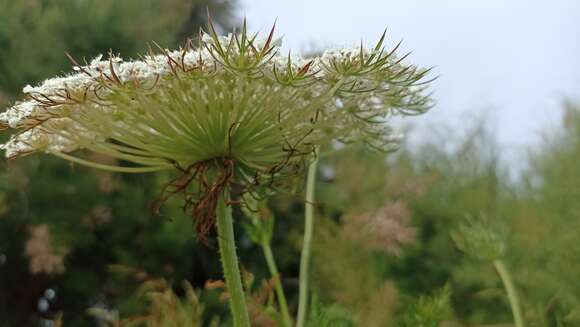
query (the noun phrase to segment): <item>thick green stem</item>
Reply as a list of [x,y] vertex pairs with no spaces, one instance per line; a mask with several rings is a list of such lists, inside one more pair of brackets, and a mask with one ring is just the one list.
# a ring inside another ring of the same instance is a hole
[[243,289],[236,251],[231,207],[228,205],[229,195],[226,190],[220,196],[218,201],[216,222],[217,226],[218,238],[220,254],[223,267],[224,275],[229,295],[229,301],[235,327],[250,327],[249,317],[246,305],[244,290]]
[[500,260],[494,260],[493,263],[503,283],[507,293],[511,308],[514,319],[515,327],[524,327],[524,323],[520,305],[516,290],[513,281],[509,272],[507,268],[504,263]]
[[305,323],[307,307],[308,297],[309,265],[314,223],[314,201],[315,185],[318,159],[316,158],[310,165],[308,171],[306,190],[305,209],[305,226],[303,244],[301,256],[299,284],[299,299],[297,321],[296,327],[303,327]]
[[268,242],[264,242],[262,245],[263,250],[270,273],[276,279],[275,284],[275,290],[278,300],[283,321],[286,327],[291,327],[292,323],[288,309],[287,301],[283,290],[281,282],[280,277],[270,245]]

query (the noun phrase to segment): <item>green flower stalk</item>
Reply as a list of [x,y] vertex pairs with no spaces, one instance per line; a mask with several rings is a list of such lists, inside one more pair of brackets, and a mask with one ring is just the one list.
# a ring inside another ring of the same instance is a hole
[[275,220],[273,213],[268,209],[266,201],[263,200],[259,201],[251,196],[246,196],[244,200],[243,212],[247,216],[249,221],[243,224],[246,233],[253,242],[261,247],[271,276],[275,281],[274,288],[278,301],[281,319],[285,327],[291,327],[292,323],[285,294],[282,286],[281,279],[272,250],[271,245]]
[[314,225],[314,196],[318,160],[314,159],[310,165],[308,170],[307,179],[305,203],[305,217],[304,236],[302,249],[300,266],[299,299],[297,317],[297,327],[303,327],[306,321],[306,315],[308,304],[308,293],[310,265],[310,256]]
[[456,245],[460,250],[473,257],[482,261],[492,262],[505,288],[514,319],[514,323],[516,327],[525,327],[521,306],[512,277],[503,259],[506,249],[506,242],[504,232],[500,226],[496,224],[495,225],[481,217],[480,219],[469,218],[458,226],[457,230],[451,235]]
[[219,246],[224,274],[229,295],[230,308],[232,312],[234,326],[249,326],[249,316],[246,306],[245,297],[242,285],[241,276],[238,264],[238,260],[236,252],[232,216],[231,207],[227,206],[229,194],[224,194],[220,195],[226,199],[219,199],[217,207],[217,226]]
[[[199,236],[203,238],[218,222],[218,229],[226,231],[231,228],[220,224],[232,224],[231,219],[215,215],[230,205],[229,198],[237,199],[243,192],[261,196],[280,189],[291,189],[314,156],[315,149],[327,147],[335,142],[365,142],[376,148],[388,149],[399,139],[387,123],[392,115],[422,113],[432,105],[426,90],[429,70],[406,64],[395,53],[398,46],[391,50],[384,48],[385,34],[372,49],[361,45],[351,48],[327,50],[320,56],[308,58],[281,54],[273,29],[264,39],[247,32],[245,21],[241,33],[218,36],[210,20],[207,33],[201,32],[197,39],[174,51],[160,48],[134,60],[125,61],[112,53],[103,61],[101,55],[89,62],[79,63],[72,58],[74,73],[50,79],[37,86],[26,86],[23,91],[27,96],[0,115],[0,127],[17,130],[6,143],[0,146],[11,159],[37,152],[48,153],[89,167],[128,173],[137,173],[170,170],[175,172],[175,177],[162,192],[158,204],[177,194],[184,197],[187,208],[195,220]],[[248,326],[247,313],[242,313],[243,300],[236,299],[240,294],[230,292],[235,326]],[[222,253],[234,250],[233,255],[222,256],[225,270],[237,267],[233,235],[228,232],[224,241],[228,246]],[[116,158],[122,165],[114,166],[90,161],[87,151]],[[225,271],[229,290],[242,290],[238,277],[232,280],[232,271]]]
[[519,299],[513,280],[509,271],[505,265],[502,260],[494,260],[493,265],[501,279],[507,294],[510,305],[514,319],[514,323],[516,327],[525,327],[523,316]]

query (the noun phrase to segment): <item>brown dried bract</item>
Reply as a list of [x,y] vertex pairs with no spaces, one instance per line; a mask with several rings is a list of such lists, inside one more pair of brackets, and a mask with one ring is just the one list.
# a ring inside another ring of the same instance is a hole
[[201,241],[206,241],[206,237],[215,224],[216,218],[216,212],[218,201],[223,192],[228,192],[234,175],[234,162],[232,158],[224,157],[200,162],[190,165],[185,169],[175,166],[182,174],[167,184],[158,200],[154,202],[153,209],[156,214],[160,214],[160,208],[172,197],[177,194],[182,194],[185,200],[184,211],[190,212],[195,221],[197,235]]

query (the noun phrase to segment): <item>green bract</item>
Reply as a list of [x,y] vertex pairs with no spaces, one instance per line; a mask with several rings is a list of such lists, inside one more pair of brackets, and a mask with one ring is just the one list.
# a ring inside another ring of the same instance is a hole
[[500,227],[497,223],[494,224],[483,217],[478,218],[468,218],[458,226],[456,230],[451,235],[456,245],[460,250],[473,257],[485,261],[491,261],[501,259],[504,254],[506,245],[505,236]]
[[[183,174],[171,186],[170,194],[185,190],[192,181],[199,181],[198,193],[187,195],[194,203],[206,196],[209,204],[226,185],[239,184],[243,191],[285,185],[288,178],[297,176],[318,149],[336,142],[365,142],[377,148],[387,149],[398,140],[386,122],[393,114],[414,114],[423,112],[431,106],[431,100],[425,92],[427,70],[402,63],[393,50],[385,50],[383,36],[375,47],[368,49],[362,46],[351,48],[327,50],[318,57],[303,58],[281,54],[271,31],[267,38],[260,40],[256,34],[249,35],[244,25],[242,32],[219,37],[210,23],[209,34],[201,33],[196,48],[191,41],[175,52],[162,49],[156,55],[152,52],[138,60],[125,61],[111,54],[108,60],[97,59],[82,65],[75,62],[74,74],[48,80],[36,87],[24,87],[27,98],[0,115],[0,126],[19,130],[9,141],[1,146],[9,158],[40,151],[94,167],[123,172],[140,172],[175,169]],[[69,153],[81,149],[107,155],[131,164],[120,166],[108,166],[92,162]],[[202,209],[214,211],[214,205]]]

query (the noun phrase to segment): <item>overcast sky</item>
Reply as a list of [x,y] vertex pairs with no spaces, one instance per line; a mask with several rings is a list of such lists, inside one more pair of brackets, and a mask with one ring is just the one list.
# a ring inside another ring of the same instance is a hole
[[249,28],[266,32],[277,17],[277,35],[284,35],[284,47],[303,52],[330,46],[349,45],[362,39],[368,45],[378,39],[385,27],[389,28],[391,45],[403,38],[405,50],[413,50],[409,61],[424,66],[436,66],[436,73],[441,77],[434,83],[438,104],[433,110],[418,120],[421,134],[428,135],[430,126],[435,122],[444,121],[461,126],[469,115],[484,115],[496,126],[500,142],[506,150],[534,144],[539,138],[539,131],[560,125],[562,100],[567,97],[580,99],[580,0],[440,0],[436,1],[418,0],[300,0],[288,1],[258,0],[240,0],[240,12],[248,18]]

